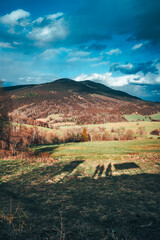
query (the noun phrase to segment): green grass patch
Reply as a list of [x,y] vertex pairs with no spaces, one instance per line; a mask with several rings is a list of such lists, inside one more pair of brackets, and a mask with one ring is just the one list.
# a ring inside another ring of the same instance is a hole
[[160,120],[160,111],[159,113],[151,115],[151,118],[154,120]]
[[160,120],[160,111],[159,113],[151,115],[144,115],[136,114],[124,115],[124,116],[127,120],[128,121],[130,122],[135,121],[133,122],[138,121],[149,121],[156,120]]
[[[50,153],[51,151],[52,157],[57,156],[78,155],[76,156],[82,155],[87,157],[91,155],[98,155],[96,156],[107,154],[121,154],[136,153],[149,151],[154,152],[160,152],[160,141],[158,140],[154,140],[150,139],[152,140],[143,140],[123,141],[104,141],[98,142],[100,141],[94,142],[88,142],[74,143],[70,143],[55,145],[49,145]],[[43,149],[46,150],[47,146],[42,146],[35,148],[36,152],[39,148],[43,153]]]
[[124,115],[124,116],[129,122],[132,121],[150,121],[152,120],[148,117],[150,116],[145,116],[138,114],[132,114],[130,115]]

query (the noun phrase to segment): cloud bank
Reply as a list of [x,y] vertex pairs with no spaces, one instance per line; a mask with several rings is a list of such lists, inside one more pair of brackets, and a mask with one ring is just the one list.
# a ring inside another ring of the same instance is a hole
[[143,63],[135,63],[131,64],[133,63],[124,64],[120,65],[122,64],[115,64],[111,66],[110,71],[120,71],[121,73],[128,74],[135,74],[139,72],[142,72],[145,76],[147,73],[151,73],[158,74],[159,72],[159,71],[156,66],[155,63],[156,62],[150,61],[149,62]]
[[[17,34],[19,34],[19,38],[23,38],[23,41],[25,38],[25,43],[31,44],[30,40],[34,41],[33,42],[32,44],[38,46],[44,46],[45,44],[54,42],[65,39],[69,33],[67,22],[64,17],[64,14],[60,12],[53,14],[52,14],[37,18],[37,19],[33,20],[29,17],[32,15],[28,12],[22,9],[18,9],[10,13],[0,17],[0,22],[3,27],[4,30],[4,28],[8,29],[8,38],[12,39],[17,38]],[[2,32],[3,36],[4,32]]]
[[23,20],[30,16],[30,13],[26,11],[25,11],[22,9],[18,9],[14,11],[13,11],[9,14],[3,15],[5,16],[0,17],[0,22],[6,25],[12,25],[10,26],[20,25],[25,26],[25,23],[26,22],[22,21]]

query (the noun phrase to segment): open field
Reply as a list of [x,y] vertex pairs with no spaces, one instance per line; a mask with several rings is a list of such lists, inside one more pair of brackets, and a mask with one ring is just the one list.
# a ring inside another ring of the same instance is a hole
[[[159,183],[160,177],[159,173],[160,161],[160,140],[149,139],[151,140],[118,141],[71,143],[66,144],[38,146],[33,148],[37,156],[37,158],[29,159],[0,160],[0,189],[1,193],[0,198],[0,221],[1,239],[68,239],[93,239],[97,240],[101,239],[120,239],[131,240],[151,239],[158,240],[160,227],[159,216]],[[50,157],[39,158],[40,153],[48,153]]]
[[[86,128],[88,132],[92,132],[93,129],[98,131],[99,128],[104,128],[104,132],[106,130],[110,132],[111,132],[112,129],[116,130],[122,127],[126,130],[131,129],[135,132],[137,131],[139,127],[144,127],[146,132],[146,137],[148,138],[152,137],[153,138],[157,138],[157,136],[153,135],[150,134],[150,132],[156,129],[159,129],[160,127],[160,122],[141,121],[134,122],[134,121],[132,122],[125,122],[109,123],[99,124],[77,125],[73,126],[67,125],[69,126],[59,125],[59,126],[52,129],[44,127],[38,127],[39,130],[49,132],[53,132],[57,134],[58,136],[62,136],[66,130],[70,130],[71,129],[72,131],[77,129],[81,129],[83,131],[84,126]],[[26,128],[30,128],[33,127],[32,125],[24,124],[21,125],[28,127]],[[12,123],[19,126],[21,124],[14,123]]]
[[92,136],[93,132],[96,131],[97,133],[100,132],[102,133],[106,131],[111,133],[113,128],[115,132],[116,131],[121,128],[124,128],[124,131],[126,131],[130,129],[133,130],[134,134],[134,135],[137,139],[139,137],[137,133],[138,129],[140,128],[144,128],[145,132],[145,138],[152,138],[157,139],[158,136],[150,134],[153,130],[158,129],[160,128],[160,122],[159,122],[139,121],[137,122],[120,122],[114,123],[96,124],[97,125],[91,124],[87,125],[83,125],[77,126],[79,125],[73,126],[65,126],[59,127],[57,130],[53,129],[53,131],[55,131],[58,136],[64,136],[62,135],[66,132],[65,131],[73,130],[71,131],[81,129],[81,133],[83,131],[84,127],[86,128],[88,133]]
[[115,155],[119,156],[122,154],[143,154],[152,152],[153,153],[159,153],[160,151],[160,140],[158,139],[154,140],[152,139],[148,140],[140,139],[142,140],[124,141],[105,141],[99,142],[101,141],[93,142],[86,142],[74,143],[47,145],[41,145],[32,148],[35,152],[37,154],[44,152],[47,152],[51,154],[54,158],[57,157],[59,158],[68,156],[70,157],[77,156],[75,157],[82,156],[86,158],[84,159],[88,159],[93,160],[93,159],[97,160],[101,158],[106,160],[106,157],[111,155],[111,156]]
[[[96,128],[97,127],[104,127],[108,130],[111,130],[112,128],[116,128],[115,129],[120,127],[124,127],[134,129],[138,128],[139,126],[143,126],[147,128],[147,129],[149,132],[151,128],[152,129],[159,128],[160,126],[160,122],[156,122],[142,121],[136,121],[134,122],[120,122],[112,123],[96,124],[90,124],[80,125],[76,125],[73,127],[88,127],[88,128],[92,127]],[[73,126],[64,126],[60,127],[61,129],[66,128],[72,128]]]

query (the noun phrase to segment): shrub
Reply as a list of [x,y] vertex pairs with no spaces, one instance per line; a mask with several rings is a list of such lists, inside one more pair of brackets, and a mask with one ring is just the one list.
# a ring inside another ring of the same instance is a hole
[[137,130],[137,134],[141,136],[146,135],[146,131],[145,127],[141,126],[139,126]]
[[159,137],[160,133],[160,129],[156,129],[151,132],[149,133],[152,135],[158,135]]
[[65,142],[63,143],[68,142],[80,142],[81,140],[81,130],[79,129],[74,128],[72,129],[68,129],[65,131],[63,133],[61,137],[59,137],[60,142]]
[[93,141],[102,141],[102,135],[99,133],[93,133],[92,138]]
[[108,141],[113,140],[113,138],[112,134],[107,131],[105,131],[102,136],[102,141]]
[[125,140],[133,140],[134,138],[134,131],[130,129],[128,129],[125,134],[124,137]]
[[81,136],[81,141],[90,141],[90,136],[87,132],[86,128],[84,128]]
[[113,127],[111,130],[112,133],[116,131],[115,130]]
[[115,131],[117,135],[118,139],[119,140],[123,140],[124,139],[125,129],[124,127],[119,127],[121,128],[116,129],[116,131]]

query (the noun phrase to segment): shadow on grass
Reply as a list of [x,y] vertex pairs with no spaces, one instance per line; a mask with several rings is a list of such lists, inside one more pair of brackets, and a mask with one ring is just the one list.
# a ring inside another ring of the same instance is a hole
[[[1,208],[9,212],[9,201],[11,197],[14,203],[21,203],[27,216],[24,229],[16,235],[16,233],[12,232],[12,239],[50,239],[59,240],[62,232],[65,240],[74,239],[78,240],[83,239],[96,240],[103,239],[116,240],[114,239],[135,240],[158,240],[160,227],[159,216],[160,211],[158,207],[159,197],[159,186],[160,176],[155,174],[148,174],[112,176],[109,178],[101,178],[95,179],[87,177],[80,179],[76,177],[66,179],[64,182],[47,184],[44,178],[44,182],[39,182],[37,177],[37,181],[34,185],[26,183],[33,173],[20,176],[15,180],[0,186],[1,190],[0,201]],[[74,170],[83,161],[74,161],[62,166],[60,171],[65,171],[69,172]],[[7,230],[8,226],[5,221],[1,221],[0,226],[0,231],[3,230],[3,239],[9,239]],[[53,172],[53,166],[46,167],[48,174]],[[104,170],[102,165],[97,168],[100,173]],[[42,175],[42,168],[38,174]],[[109,173],[111,164],[108,168]]]
[[104,164],[102,165],[98,164],[100,165],[97,165],[97,166],[94,173],[92,177],[93,179],[96,175],[100,178],[101,177],[105,169]]
[[0,178],[5,175],[8,174],[12,173],[18,169],[19,167],[20,169],[19,162],[9,161],[6,163],[1,164],[0,162]]
[[93,175],[92,178],[96,177],[96,174],[98,178],[99,176],[99,179],[102,175],[104,171],[105,171],[105,176],[108,177],[108,176],[112,176],[112,166],[110,162],[106,169],[106,172],[105,169],[104,163],[103,165],[98,164],[100,165],[97,165],[97,166]]
[[112,166],[110,162],[108,166],[106,169],[105,173],[106,177],[111,176],[112,176]]
[[98,173],[100,169],[100,164],[98,165],[97,166],[94,173],[92,177],[94,178]]
[[[85,161],[83,160],[74,160],[76,161],[64,162],[56,162],[50,166],[42,166],[35,169],[33,169],[27,174],[26,174],[23,172],[21,172],[21,175],[17,174],[14,178],[16,182],[17,181],[21,184],[36,184],[47,183],[48,181],[52,183],[55,177],[63,175],[62,176],[57,182],[62,181],[68,177],[78,166],[79,165]],[[3,176],[6,169],[6,168],[4,168],[3,172]],[[18,167],[18,164],[15,165]],[[26,164],[27,166],[27,161]]]
[[71,172],[80,164],[84,162],[84,160],[80,160],[76,161],[72,161],[67,165],[65,165],[62,171],[67,172]]
[[42,145],[43,146],[39,148],[34,151],[35,156],[37,156],[42,153],[46,153],[46,152],[50,154],[52,154],[54,151],[54,149],[55,151],[58,147],[57,143],[54,147],[53,143],[52,145],[44,145],[46,146]]
[[136,163],[132,162],[127,162],[119,164],[114,164],[114,166],[116,170],[125,170],[129,169],[140,168]]

